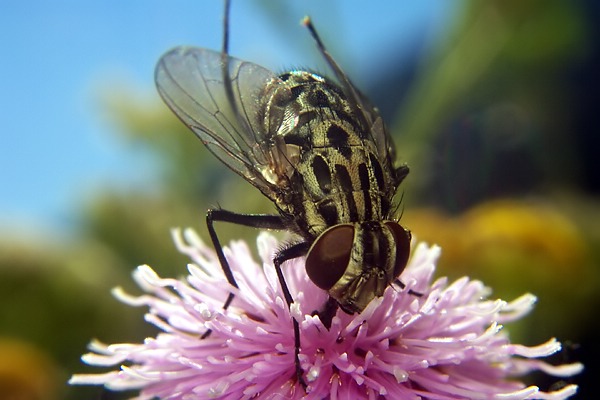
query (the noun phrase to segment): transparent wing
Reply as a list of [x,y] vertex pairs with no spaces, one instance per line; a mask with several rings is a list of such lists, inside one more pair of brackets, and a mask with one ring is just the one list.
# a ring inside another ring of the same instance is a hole
[[376,146],[380,160],[384,163],[383,168],[387,167],[393,170],[396,159],[395,146],[393,141],[377,108],[372,105],[365,96],[361,93],[357,99],[360,111],[370,127],[371,134]]
[[[368,130],[377,150],[378,157],[384,170],[392,171],[396,171],[395,165],[396,159],[395,145],[392,138],[387,129],[378,109],[374,107],[363,93],[356,89],[347,76],[340,67],[337,67],[338,80],[341,81],[342,90],[348,98],[353,100],[353,104],[355,104],[354,111],[358,119]],[[397,185],[404,177],[404,176],[393,173],[394,184]],[[401,168],[401,174],[406,174],[405,170]]]
[[[260,126],[260,100],[268,84],[278,84],[279,78],[269,70],[252,63],[225,56],[221,53],[205,49],[190,47],[177,47],[161,57],[156,68],[155,79],[158,90],[162,98],[173,111],[202,141],[210,151],[226,165],[251,183],[273,200],[280,188],[273,177],[276,172],[273,160],[278,160],[278,147],[274,145],[267,131],[263,132]],[[224,77],[224,63],[228,64],[228,70]],[[228,86],[232,90],[228,97]],[[230,80],[225,84],[224,79]]]
[[377,116],[371,129],[371,131],[375,141],[383,168],[387,168],[391,171],[393,171],[392,175],[396,186],[403,180],[408,172],[408,167],[405,165],[397,165],[396,158],[396,150],[394,141],[386,127],[382,118],[377,111]]
[[383,162],[383,167],[393,171],[395,160],[395,147],[392,139],[387,130],[379,112],[369,101],[352,83],[346,74],[321,44],[320,49],[325,58],[333,70],[342,90],[348,99],[358,120],[368,129],[372,139],[375,144],[379,158]]

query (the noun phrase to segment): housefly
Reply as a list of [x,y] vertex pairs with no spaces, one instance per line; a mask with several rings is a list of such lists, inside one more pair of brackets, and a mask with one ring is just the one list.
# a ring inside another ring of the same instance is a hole
[[[394,194],[409,171],[406,165],[395,165],[394,145],[379,113],[357,89],[325,48],[310,19],[305,18],[304,23],[333,73],[334,80],[307,71],[295,70],[278,75],[256,64],[234,58],[228,54],[229,1],[225,1],[223,48],[220,52],[196,47],[178,47],[164,54],[156,67],[155,78],[158,91],[167,105],[222,163],[241,176],[274,203],[277,213],[272,215],[242,214],[218,208],[208,210],[206,219],[209,234],[228,282],[238,288],[214,227],[216,221],[225,222],[257,228],[291,231],[296,239],[275,254],[273,262],[288,307],[294,301],[282,273],[282,264],[288,260],[305,256],[306,275],[320,288],[328,292],[329,300],[318,313],[327,328],[339,307],[346,313],[359,313],[375,298],[383,295],[385,289],[392,284],[405,287],[398,278],[406,266],[410,251],[411,234],[395,218]],[[297,377],[304,386],[303,372],[298,357],[301,347],[298,322],[293,318],[295,338],[295,361]],[[224,305],[225,310],[235,297],[231,292]]]

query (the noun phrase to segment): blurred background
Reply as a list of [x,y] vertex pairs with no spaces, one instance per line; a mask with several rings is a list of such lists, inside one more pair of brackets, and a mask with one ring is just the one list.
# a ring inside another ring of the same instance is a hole
[[[600,283],[600,181],[599,66],[600,3],[593,1],[532,0],[474,1],[415,0],[370,2],[308,0],[303,2],[233,1],[230,53],[278,72],[297,67],[329,73],[299,19],[309,13],[334,57],[383,114],[394,137],[399,158],[410,165],[412,171],[397,195],[402,196],[402,221],[418,239],[443,246],[438,275],[471,276],[493,288],[492,296],[510,300],[528,291],[538,296],[536,311],[520,322],[506,327],[515,342],[534,345],[556,336],[565,346],[552,362],[585,362],[586,371],[572,380],[581,386],[578,398],[591,398],[599,392],[590,381],[598,375]],[[192,226],[206,238],[205,209],[217,205],[240,212],[272,212],[274,207],[251,186],[221,165],[161,102],[154,88],[153,69],[161,54],[175,45],[190,44],[219,50],[222,33],[222,5],[220,1],[149,0],[89,2],[35,1],[0,4],[0,218],[0,399],[116,399],[124,396],[93,387],[67,387],[70,374],[95,371],[78,360],[92,337],[107,343],[143,340],[156,332],[142,321],[144,311],[119,304],[109,293],[116,285],[138,294],[129,275],[138,264],[150,264],[161,276],[184,276],[186,260],[175,252],[168,229]],[[253,241],[257,232],[220,224],[217,229],[225,242],[241,237]],[[546,389],[566,384],[559,379],[533,375],[530,381]]]

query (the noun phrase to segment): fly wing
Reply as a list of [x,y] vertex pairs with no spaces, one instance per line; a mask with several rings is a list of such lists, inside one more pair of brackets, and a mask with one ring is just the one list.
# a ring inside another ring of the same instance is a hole
[[171,109],[202,141],[213,154],[231,169],[251,183],[273,201],[281,188],[281,180],[273,176],[278,173],[274,160],[280,159],[279,150],[270,136],[261,126],[261,99],[267,86],[281,82],[279,78],[269,70],[252,63],[239,60],[215,51],[191,47],[178,47],[164,54],[156,66],[155,79],[158,90],[162,98]]
[[[368,110],[364,112],[370,116],[368,118],[371,123],[371,134],[376,146],[380,159],[384,163],[383,167],[393,170],[395,166],[396,158],[395,146],[393,140],[386,127],[384,122],[377,109],[372,107],[367,109]],[[362,107],[365,107],[364,102]]]
[[[395,147],[393,141],[386,128],[377,108],[373,107],[366,97],[354,86],[347,75],[324,48],[320,43],[320,39],[317,38],[320,50],[332,69],[343,92],[350,102],[350,105],[357,119],[364,129],[368,130],[371,139],[375,145],[380,160],[383,168],[389,171],[395,171],[394,165],[395,161]],[[403,177],[397,176],[393,178],[395,187],[401,181]],[[400,167],[400,170],[404,171],[404,167]]]
[[346,81],[352,88],[344,90],[350,93],[355,100],[357,105],[355,112],[359,114],[358,117],[368,127],[370,136],[374,143],[377,150],[378,158],[382,164],[382,168],[392,173],[394,188],[402,181],[408,172],[408,168],[406,165],[395,167],[396,157],[395,144],[377,108],[373,106],[363,94],[353,87],[347,77]]

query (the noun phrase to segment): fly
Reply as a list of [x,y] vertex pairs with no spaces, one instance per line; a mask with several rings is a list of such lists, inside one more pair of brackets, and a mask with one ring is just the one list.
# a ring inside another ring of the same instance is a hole
[[[321,54],[332,69],[335,81],[310,72],[295,70],[278,75],[258,65],[231,57],[228,52],[229,1],[225,0],[224,42],[220,52],[194,47],[178,47],[161,56],[155,72],[155,80],[160,95],[169,107],[200,139],[217,158],[259,190],[275,204],[277,215],[241,214],[218,208],[208,210],[206,220],[209,234],[228,282],[238,288],[214,227],[216,221],[264,229],[289,230],[298,239],[274,255],[273,263],[288,307],[294,302],[280,268],[285,261],[306,256],[306,274],[319,287],[328,292],[330,300],[317,313],[328,328],[338,308],[349,314],[361,312],[371,300],[382,295],[390,284],[404,285],[398,278],[406,266],[410,251],[411,234],[396,220],[393,199],[398,187],[410,170],[406,165],[395,166],[394,145],[378,112],[354,86],[326,49],[308,16],[304,21]],[[295,362],[297,378],[305,386],[298,355],[301,347],[298,321],[292,319],[295,338]],[[230,293],[222,308],[227,309],[235,295]]]

